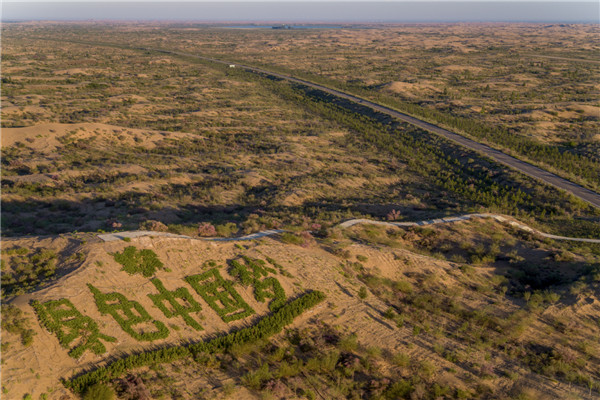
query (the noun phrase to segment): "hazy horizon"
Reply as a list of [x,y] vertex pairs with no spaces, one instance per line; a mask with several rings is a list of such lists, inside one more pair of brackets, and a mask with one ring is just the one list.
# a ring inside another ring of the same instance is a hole
[[363,1],[294,2],[290,1],[236,2],[151,2],[140,1],[132,2],[60,2],[42,1],[6,2],[2,3],[2,21],[27,21],[31,20],[76,21],[94,20],[143,21],[242,22],[258,22],[321,23],[325,22],[336,23],[471,22],[534,22],[557,23],[598,23],[600,8],[599,2],[581,1],[549,2],[543,1],[507,1],[503,2],[485,1],[369,2]]

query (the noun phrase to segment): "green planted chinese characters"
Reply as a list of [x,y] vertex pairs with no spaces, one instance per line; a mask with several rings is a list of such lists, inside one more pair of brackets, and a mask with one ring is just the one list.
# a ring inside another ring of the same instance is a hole
[[173,318],[179,316],[186,322],[186,324],[196,330],[203,330],[203,327],[189,314],[200,312],[202,309],[201,305],[194,299],[186,288],[181,287],[173,291],[167,290],[158,278],[150,280],[159,292],[159,294],[148,294],[148,296],[153,302],[156,307],[160,309],[167,318]]
[[225,322],[229,322],[247,317],[254,314],[254,310],[249,306],[235,290],[232,283],[222,277],[217,268],[213,268],[206,272],[201,274],[186,277],[185,279],[194,289]]
[[62,347],[67,348],[73,343],[77,344],[69,350],[69,355],[74,358],[79,358],[87,349],[98,355],[106,352],[106,348],[100,340],[108,342],[115,342],[116,338],[100,333],[97,323],[89,317],[82,314],[78,311],[70,300],[65,299],[42,302],[32,300],[31,304],[37,314],[40,321],[45,328],[56,335]]
[[107,382],[120,376],[136,368],[144,366],[170,362],[204,353],[217,353],[226,351],[233,346],[251,343],[267,338],[280,332],[287,325],[291,324],[295,318],[307,310],[322,302],[325,296],[322,292],[314,291],[305,294],[281,307],[277,312],[263,318],[255,325],[235,331],[206,342],[201,342],[187,346],[175,346],[133,354],[106,365],[63,382],[66,387],[80,393],[90,386],[100,382]]
[[269,304],[270,311],[275,311],[285,303],[286,299],[285,293],[279,281],[273,277],[268,277],[269,273],[277,273],[274,269],[265,265],[265,262],[259,259],[253,259],[246,256],[242,256],[243,263],[239,260],[232,260],[230,263],[231,267],[230,271],[231,275],[236,276],[243,285],[252,285],[254,288],[254,296],[257,301],[263,302],[268,298],[274,299]]
[[[124,331],[138,341],[152,341],[165,338],[169,335],[169,330],[162,322],[154,320],[142,306],[136,301],[129,300],[123,295],[117,292],[107,293],[103,293],[89,283],[88,288],[92,291],[97,307],[102,314],[109,314],[114,318]],[[133,328],[137,326],[137,330]]]
[[157,269],[162,269],[164,265],[153,251],[148,249],[137,250],[134,246],[129,246],[124,249],[122,253],[117,252],[113,254],[114,259],[123,266],[122,270],[132,275],[139,273],[146,277],[150,277],[155,274]]

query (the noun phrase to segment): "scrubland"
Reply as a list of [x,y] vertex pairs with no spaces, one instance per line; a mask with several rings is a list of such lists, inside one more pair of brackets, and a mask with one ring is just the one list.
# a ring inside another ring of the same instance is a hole
[[[2,244],[10,269],[24,249],[39,247],[58,254],[83,254],[65,263],[61,258],[51,279],[9,300],[3,311],[3,391],[10,398],[21,398],[24,393],[51,398],[87,393],[91,387],[115,390],[121,398],[332,398],[396,399],[401,398],[492,398],[509,399],[592,398],[598,394],[598,334],[600,251],[597,245],[561,243],[537,238],[495,221],[467,221],[445,226],[388,229],[369,225],[327,231],[294,244],[282,236],[246,242],[213,243],[199,240],[151,237],[105,243],[88,234],[69,234],[57,239],[9,239]],[[49,315],[59,309],[52,302],[66,298],[87,322],[84,331],[103,335],[101,348],[91,347],[90,339],[58,342],[39,305],[46,305]],[[241,297],[229,310],[248,310],[232,320],[206,296],[211,286],[188,285],[216,273],[227,291]],[[277,293],[284,293],[288,305],[312,292],[325,297],[294,312],[280,335],[273,319],[290,311],[281,303],[274,308]],[[115,304],[124,311],[137,303],[146,319],[128,323],[108,308]],[[156,306],[172,296],[189,300],[166,307]],[[130,270],[127,258],[141,256],[138,269]],[[118,293],[124,300],[101,303],[109,293]],[[239,332],[237,339],[223,337],[226,332]],[[264,330],[245,333],[257,326]]]
[[[2,58],[2,392],[6,399],[120,398],[125,399],[343,399],[591,399],[600,396],[600,298],[600,247],[596,244],[545,239],[494,220],[473,220],[425,227],[391,228],[365,224],[341,230],[337,223],[353,217],[405,222],[472,212],[497,212],[553,234],[600,238],[600,211],[565,193],[524,176],[425,131],[308,88],[197,59],[160,53],[160,47],[268,67],[363,95],[473,136],[592,188],[598,188],[598,68],[594,26],[491,25],[379,26],[330,30],[239,30],[193,24],[39,24],[3,24]],[[148,236],[104,242],[97,233],[138,229],[186,234],[192,238]],[[280,234],[259,240],[218,242],[199,237],[231,237],[273,228],[284,229]]]
[[[106,36],[108,44],[127,40],[151,47],[162,41],[177,49],[181,42],[196,43],[197,50],[181,45],[183,51],[210,51],[198,45],[209,39],[227,49],[226,38],[273,35],[358,35],[377,34],[377,30],[281,32],[167,27],[91,25],[7,26],[3,51],[3,224],[5,234],[46,233],[119,228],[132,229],[147,220],[157,220],[178,232],[190,232],[198,222],[207,220],[216,225],[238,224],[224,232],[251,231],[289,225],[331,224],[352,216],[384,217],[394,209],[408,218],[418,219],[473,210],[488,210],[511,214],[559,233],[598,237],[598,211],[557,191],[510,171],[421,130],[349,104],[337,103],[318,92],[241,71],[192,59],[120,47],[96,46],[74,42]],[[573,163],[586,173],[598,177],[593,150],[590,157]],[[577,126],[595,125],[593,119]],[[255,42],[243,39],[246,48]],[[589,135],[581,140],[594,144]],[[229,58],[238,58],[233,50]]]

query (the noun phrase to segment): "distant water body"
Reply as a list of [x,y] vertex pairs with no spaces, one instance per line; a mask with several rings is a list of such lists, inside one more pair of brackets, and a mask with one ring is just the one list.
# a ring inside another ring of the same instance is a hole
[[227,22],[298,23],[405,23],[428,22],[534,22],[557,23],[599,23],[600,5],[599,0],[585,1],[518,1],[506,2],[484,1],[398,1],[376,2],[368,1],[256,2],[143,2],[33,2],[4,0],[2,4],[2,21],[37,20],[72,20],[163,21]]

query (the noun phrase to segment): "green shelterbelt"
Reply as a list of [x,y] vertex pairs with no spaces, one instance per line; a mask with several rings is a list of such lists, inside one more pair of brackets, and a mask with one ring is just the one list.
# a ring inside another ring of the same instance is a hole
[[195,357],[204,353],[217,353],[226,351],[233,346],[256,342],[278,333],[287,325],[291,324],[295,318],[324,300],[325,296],[321,291],[311,291],[291,301],[272,314],[265,317],[253,326],[235,331],[207,342],[201,342],[185,346],[173,346],[130,355],[104,366],[78,376],[70,380],[63,381],[64,386],[76,392],[81,393],[88,387],[99,382],[107,382],[120,376],[133,369],[148,365],[172,362],[187,357]]

